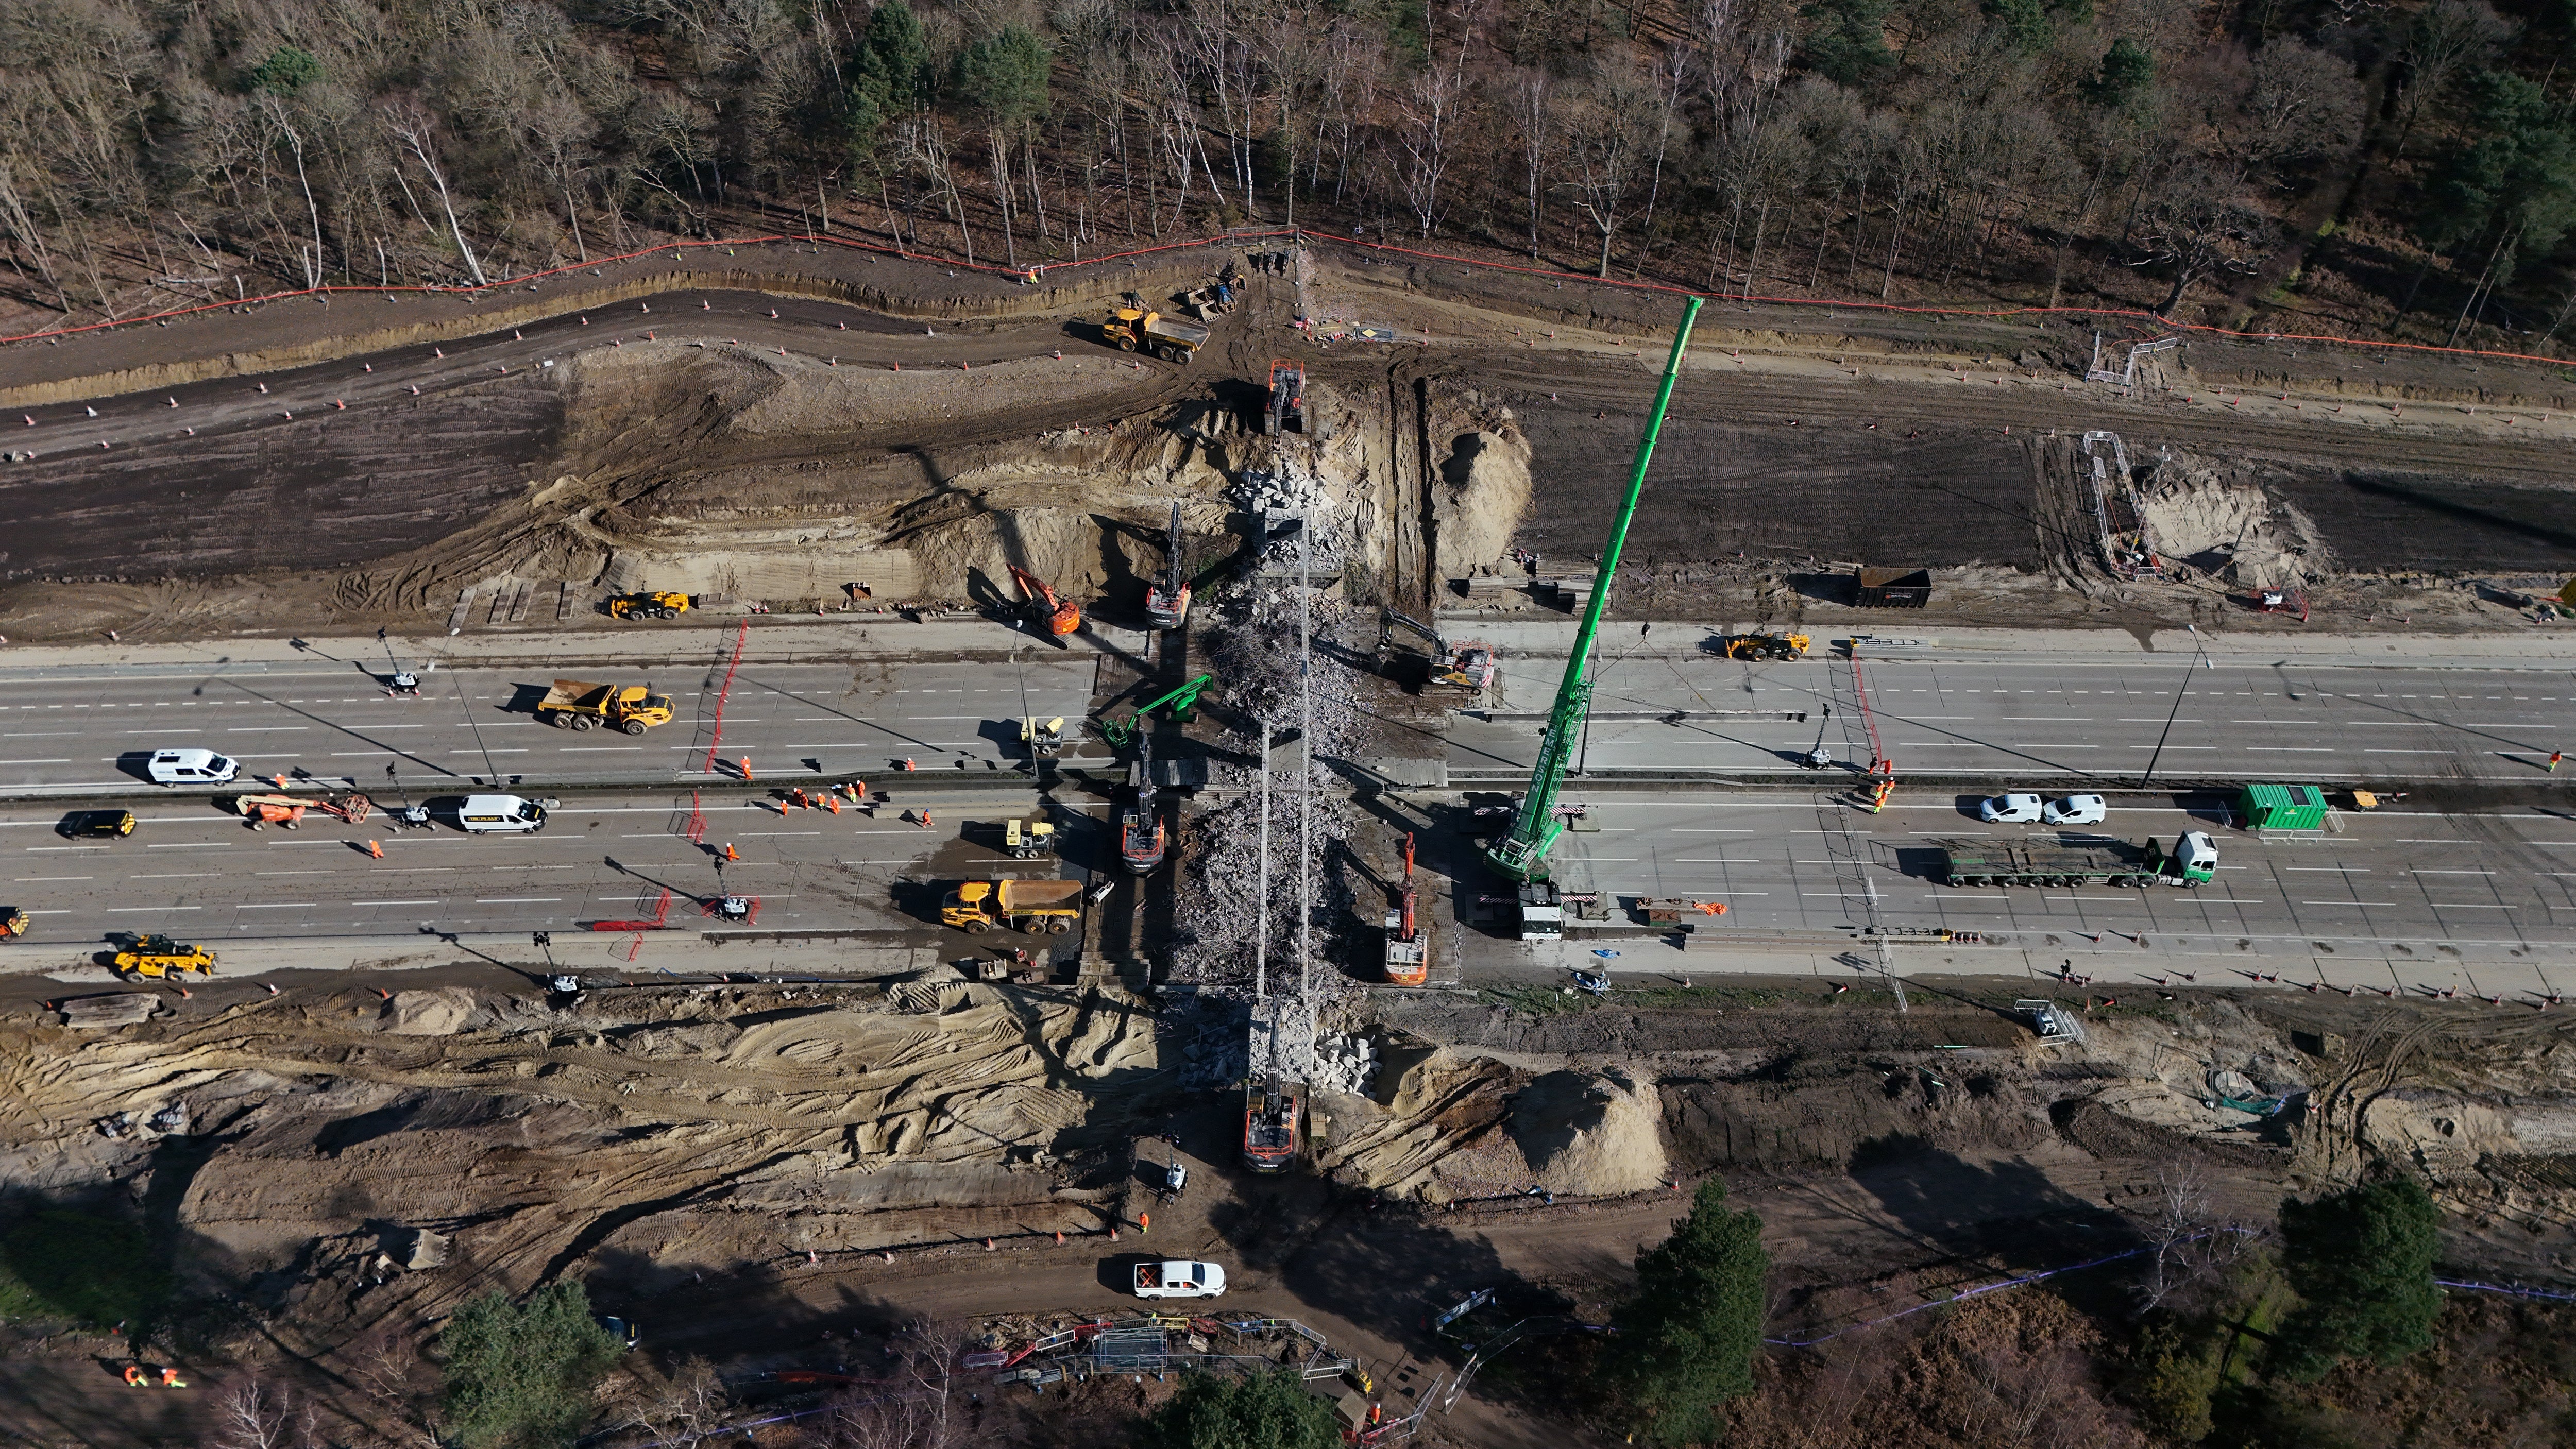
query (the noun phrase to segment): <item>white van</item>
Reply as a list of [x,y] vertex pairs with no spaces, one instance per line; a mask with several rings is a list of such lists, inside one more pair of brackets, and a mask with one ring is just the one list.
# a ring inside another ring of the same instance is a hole
[[233,780],[240,770],[237,762],[203,748],[172,748],[154,751],[147,760],[146,771],[151,781],[168,786],[187,784],[225,784]]
[[507,794],[477,794],[464,797],[458,809],[459,826],[468,833],[532,833],[543,829],[547,818],[547,804]]

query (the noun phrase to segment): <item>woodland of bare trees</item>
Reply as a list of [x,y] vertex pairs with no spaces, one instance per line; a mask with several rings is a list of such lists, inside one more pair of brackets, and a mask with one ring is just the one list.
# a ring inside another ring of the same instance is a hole
[[13,331],[318,284],[480,283],[679,237],[822,231],[1009,267],[1080,258],[1237,224],[1291,225],[1747,295],[2132,306],[2199,321],[2556,348],[2575,332],[2576,0],[1159,0],[173,0],[0,0],[0,293],[16,304]]

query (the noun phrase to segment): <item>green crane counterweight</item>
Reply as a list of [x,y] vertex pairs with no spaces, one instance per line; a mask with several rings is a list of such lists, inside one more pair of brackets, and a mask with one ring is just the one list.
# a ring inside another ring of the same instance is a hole
[[1486,850],[1485,859],[1500,874],[1520,882],[1544,881],[1548,876],[1548,853],[1565,826],[1555,813],[1558,794],[1578,743],[1594,686],[1588,659],[1606,603],[1702,299],[1688,298],[1657,395],[1638,447],[1627,491],[1610,529],[1589,600],[1540,747],[1527,790],[1520,803],[1509,835]]

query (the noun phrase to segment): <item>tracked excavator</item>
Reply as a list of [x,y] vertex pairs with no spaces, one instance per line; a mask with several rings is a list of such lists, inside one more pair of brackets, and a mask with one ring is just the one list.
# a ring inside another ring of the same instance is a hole
[[1405,872],[1400,885],[1390,890],[1390,903],[1384,919],[1384,973],[1391,985],[1417,987],[1427,984],[1427,945],[1419,930],[1417,890],[1413,882],[1415,839],[1409,832],[1404,841]]
[[1192,586],[1185,572],[1180,503],[1171,504],[1168,530],[1165,572],[1160,581],[1147,587],[1145,610],[1150,627],[1166,630],[1182,628],[1186,620],[1192,598]]
[[1427,644],[1429,652],[1421,657],[1420,689],[1427,694],[1480,694],[1492,686],[1497,672],[1498,653],[1492,644],[1481,641],[1450,642],[1431,626],[1399,612],[1387,609],[1382,615],[1379,648],[1381,657],[1395,648],[1399,631],[1409,632]]
[[1623,501],[1614,517],[1591,594],[1550,714],[1526,791],[1517,803],[1510,832],[1484,850],[1485,860],[1498,873],[1518,884],[1523,913],[1562,911],[1550,879],[1549,852],[1566,827],[1557,810],[1558,795],[1581,737],[1596,682],[1592,670],[1592,650],[1612,585],[1702,300],[1688,297],[1653,408],[1640,439]]
[[1077,604],[1061,597],[1048,585],[1016,564],[1009,567],[1012,579],[1023,595],[1023,610],[1032,623],[1050,636],[1061,639],[1081,628],[1082,616]]
[[1133,797],[1120,816],[1120,854],[1123,867],[1137,876],[1149,874],[1164,862],[1168,840],[1167,829],[1159,808],[1158,791],[1153,778],[1150,737],[1138,736],[1139,754],[1134,766]]

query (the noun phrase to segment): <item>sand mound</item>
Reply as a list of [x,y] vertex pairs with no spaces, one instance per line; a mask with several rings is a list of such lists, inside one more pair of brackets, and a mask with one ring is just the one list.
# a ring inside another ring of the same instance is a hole
[[1511,1099],[1510,1133],[1532,1167],[1537,1181],[1555,1192],[1584,1195],[1612,1195],[1646,1190],[1661,1185],[1668,1166],[1658,1130],[1659,1101],[1651,1086],[1641,1086],[1615,1072],[1598,1075],[1563,1070],[1539,1077]]
[[1438,568],[1444,577],[1461,577],[1496,563],[1503,555],[1531,499],[1530,444],[1506,416],[1496,430],[1479,430],[1456,438],[1442,467],[1444,485],[1435,498]]
[[477,1004],[473,992],[464,986],[400,991],[395,994],[386,1009],[390,1034],[410,1036],[449,1036],[462,1031],[475,1012]]
[[2159,470],[2157,480],[2138,491],[2139,512],[2156,551],[2244,589],[2301,586],[2326,571],[2330,561],[2311,521],[2285,500],[2277,499],[2257,481],[2242,474],[2186,464],[2178,458]]

